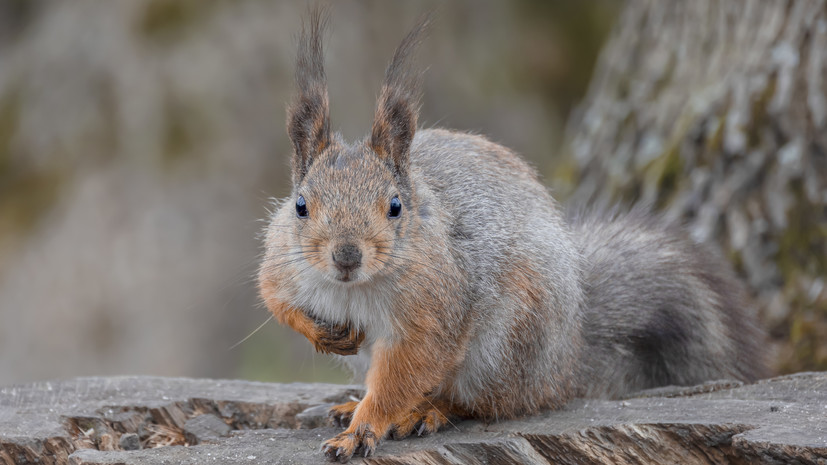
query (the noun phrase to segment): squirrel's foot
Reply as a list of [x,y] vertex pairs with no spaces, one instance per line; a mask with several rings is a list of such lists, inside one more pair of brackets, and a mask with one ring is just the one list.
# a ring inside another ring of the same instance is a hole
[[354,412],[359,403],[358,401],[351,401],[331,407],[327,415],[332,419],[334,425],[338,427],[348,427],[353,417]]
[[403,439],[415,433],[420,436],[424,436],[436,432],[443,426],[450,422],[448,418],[439,410],[435,407],[429,406],[423,409],[418,409],[400,418],[395,422],[390,434],[390,437],[395,440]]
[[346,431],[326,441],[322,445],[322,451],[330,461],[346,462],[355,454],[360,454],[364,457],[368,457],[373,454],[378,443],[377,436],[369,425],[363,425],[350,432]]
[[357,353],[360,345],[364,338],[364,333],[356,330],[348,325],[333,325],[316,320],[315,325],[314,337],[312,340],[317,351],[324,353],[333,353],[341,355],[353,355]]

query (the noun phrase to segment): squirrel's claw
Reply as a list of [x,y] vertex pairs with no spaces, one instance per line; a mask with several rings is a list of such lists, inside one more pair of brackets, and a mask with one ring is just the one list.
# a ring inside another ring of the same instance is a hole
[[364,457],[368,457],[374,453],[378,442],[375,433],[368,427],[359,428],[353,433],[344,432],[325,442],[322,447],[322,451],[329,460],[344,463],[350,460],[353,455],[359,453]]
[[338,437],[330,440],[323,444],[322,451],[329,460],[334,462],[338,461],[342,463],[346,462],[351,458],[353,454],[353,450],[348,451],[348,448],[345,446],[338,446],[330,442],[335,441]]
[[359,403],[358,401],[352,401],[337,405],[330,408],[328,415],[332,420],[335,427],[348,427],[353,417],[354,412]]
[[415,431],[418,436],[426,436],[437,431],[449,422],[448,418],[440,411],[430,406],[426,411],[417,410],[397,420],[391,430],[390,437],[395,440],[400,440],[412,435]]
[[371,442],[370,444],[367,443],[363,444],[362,449],[362,456],[366,458],[370,456],[375,452],[376,444],[375,442]]
[[330,461],[338,461],[343,458],[342,462],[346,462],[349,458],[345,459],[343,455],[343,448],[333,446],[329,444],[323,444],[322,451],[325,455]]

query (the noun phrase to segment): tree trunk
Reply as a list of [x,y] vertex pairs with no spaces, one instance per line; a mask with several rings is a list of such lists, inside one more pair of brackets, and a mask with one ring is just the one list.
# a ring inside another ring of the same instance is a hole
[[568,183],[573,202],[616,202],[643,203],[687,223],[694,239],[717,243],[752,289],[761,315],[778,347],[777,368],[784,372],[806,369],[827,369],[827,193],[827,101],[824,76],[827,65],[827,8],[823,1],[688,1],[630,0],[601,55],[587,98],[569,122],[569,143],[566,161],[558,171],[558,182]]

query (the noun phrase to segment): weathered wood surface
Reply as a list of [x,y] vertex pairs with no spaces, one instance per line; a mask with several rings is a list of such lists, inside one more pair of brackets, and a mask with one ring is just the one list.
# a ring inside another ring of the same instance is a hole
[[[0,388],[0,463],[89,464],[324,463],[318,445],[338,431],[326,423],[324,404],[342,401],[359,394],[359,386],[311,384],[270,384],[253,382],[140,377],[87,378]],[[623,401],[577,400],[562,410],[518,420],[489,424],[466,420],[430,437],[383,442],[376,456],[363,462],[378,464],[524,463],[528,464],[641,463],[760,463],[827,464],[827,373],[804,373],[745,385],[738,383],[712,383],[692,388],[668,388],[645,392]]]

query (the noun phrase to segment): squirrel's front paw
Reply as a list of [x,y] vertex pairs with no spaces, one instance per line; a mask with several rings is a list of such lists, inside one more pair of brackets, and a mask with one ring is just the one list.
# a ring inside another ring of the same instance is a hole
[[369,425],[362,425],[354,431],[350,433],[346,431],[323,443],[322,447],[322,451],[328,459],[334,461],[347,462],[355,454],[361,454],[364,458],[372,455],[375,450],[378,443],[377,436]]
[[333,353],[341,355],[352,355],[357,353],[360,345],[364,338],[364,333],[360,332],[348,325],[334,325],[316,320],[315,327],[315,337],[313,341],[315,347],[317,351],[325,353]]

